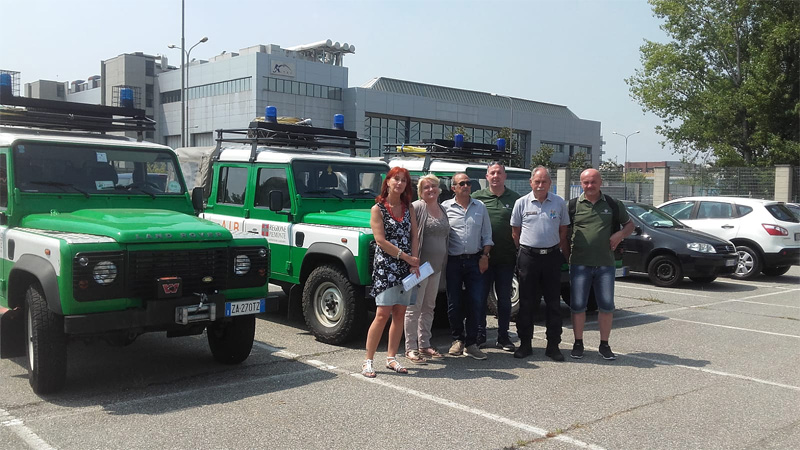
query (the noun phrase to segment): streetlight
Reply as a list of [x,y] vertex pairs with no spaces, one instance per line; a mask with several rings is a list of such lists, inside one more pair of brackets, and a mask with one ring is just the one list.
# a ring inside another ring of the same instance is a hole
[[512,97],[494,93],[489,94],[496,97],[503,97],[508,99],[510,103],[510,138],[509,147],[513,152],[513,99]]
[[628,138],[636,134],[640,133],[640,130],[638,130],[633,133],[626,135],[612,131],[612,134],[615,134],[624,137],[625,141],[625,156],[623,169],[624,189],[625,190],[624,195],[624,199],[627,200],[627,165],[628,157],[627,159],[628,151]]
[[[185,147],[189,145],[188,138],[189,122],[187,96],[188,92],[189,74],[188,65],[190,62],[190,52],[198,45],[208,41],[208,37],[203,37],[202,39],[192,46],[186,51],[183,46],[179,47],[173,44],[168,45],[168,48],[173,49],[182,49],[181,76],[181,145]],[[182,46],[185,41],[182,37]]]

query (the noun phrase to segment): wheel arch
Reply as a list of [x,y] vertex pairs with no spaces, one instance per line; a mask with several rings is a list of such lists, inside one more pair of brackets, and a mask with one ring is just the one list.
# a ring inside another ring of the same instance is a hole
[[755,241],[750,239],[742,238],[736,238],[731,240],[734,246],[746,246],[751,248],[759,253],[759,255],[763,261],[764,255],[764,251],[762,247]]
[[656,257],[665,255],[675,257],[681,264],[680,257],[673,250],[666,248],[657,248],[650,252],[650,253],[647,257],[644,267],[645,271],[649,270],[650,264]]
[[48,308],[53,312],[59,315],[63,315],[58,284],[58,278],[52,265],[45,259],[37,256],[28,254],[21,256],[19,260],[15,263],[9,274],[8,291],[9,308],[19,307],[23,306],[25,293],[28,286],[34,282],[38,282],[42,288],[48,304]]
[[301,284],[305,282],[309,275],[315,268],[325,264],[334,264],[344,269],[349,281],[355,285],[361,285],[358,274],[355,258],[350,250],[343,246],[330,243],[314,243],[309,248],[305,256],[301,267],[300,280]]

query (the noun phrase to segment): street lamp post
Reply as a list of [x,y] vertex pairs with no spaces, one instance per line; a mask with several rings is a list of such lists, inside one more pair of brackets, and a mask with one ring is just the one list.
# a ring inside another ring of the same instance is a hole
[[187,100],[188,92],[189,75],[188,66],[190,62],[190,52],[198,45],[208,41],[208,37],[204,37],[186,51],[184,46],[186,42],[182,36],[181,43],[182,41],[181,48],[171,43],[167,48],[175,49],[180,48],[182,52],[181,75],[181,146],[185,147],[189,145],[188,138],[189,123],[188,104]]
[[513,152],[513,98],[509,96],[502,95],[495,93],[491,93],[492,96],[501,97],[507,98],[510,103],[510,126],[509,147]]
[[627,172],[628,150],[628,138],[636,134],[640,133],[640,130],[638,130],[633,133],[626,135],[612,131],[612,134],[615,134],[624,137],[625,141],[625,156],[623,169],[624,191],[624,199],[627,200]]

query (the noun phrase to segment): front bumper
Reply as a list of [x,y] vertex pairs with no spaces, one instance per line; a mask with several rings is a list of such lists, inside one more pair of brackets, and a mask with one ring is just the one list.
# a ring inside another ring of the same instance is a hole
[[198,323],[224,320],[226,297],[222,294],[213,294],[206,297],[202,303],[202,307],[196,308],[201,305],[200,297],[195,295],[181,297],[176,299],[147,301],[143,308],[135,308],[119,311],[64,316],[64,330],[67,335],[96,335],[124,331],[144,332],[149,331],[166,331],[183,328]]
[[712,276],[716,276],[730,274],[735,272],[738,261],[738,254],[698,254],[689,256],[684,254],[681,258],[681,265],[685,276],[693,277]]

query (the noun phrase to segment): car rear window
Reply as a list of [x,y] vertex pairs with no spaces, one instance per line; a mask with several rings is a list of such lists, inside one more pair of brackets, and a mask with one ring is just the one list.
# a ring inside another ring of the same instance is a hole
[[781,204],[770,204],[765,206],[772,216],[778,220],[782,221],[798,223],[800,220],[796,217],[791,212],[785,205]]

